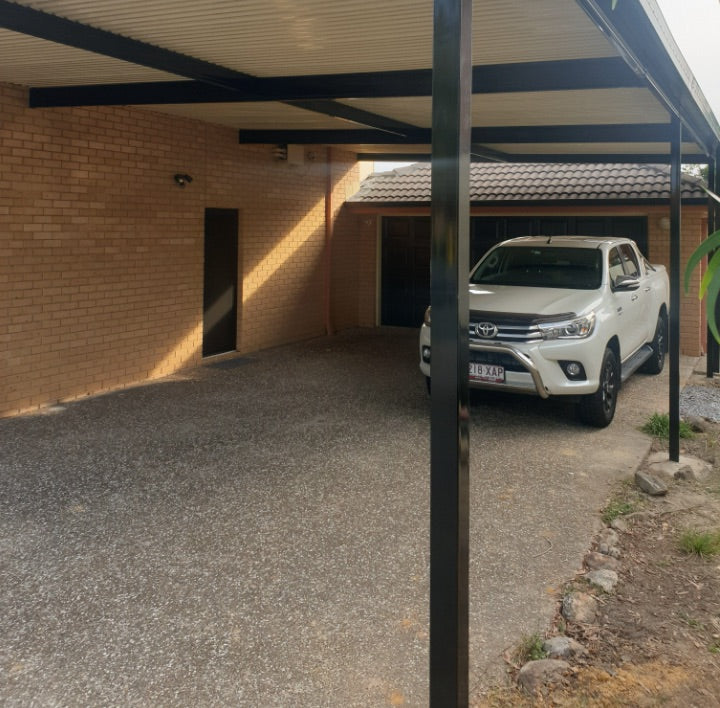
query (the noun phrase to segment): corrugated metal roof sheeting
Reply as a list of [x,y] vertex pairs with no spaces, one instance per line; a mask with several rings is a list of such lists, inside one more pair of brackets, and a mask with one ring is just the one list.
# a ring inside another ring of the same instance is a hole
[[104,56],[5,30],[0,29],[0,81],[31,86],[57,86],[96,83],[114,83],[176,80],[178,76]]
[[[50,13],[257,76],[288,75],[426,68],[432,65],[433,0],[369,0],[359,3],[300,0],[148,0],[46,0],[24,4]],[[473,64],[498,63],[611,56],[616,52],[572,0],[477,0],[474,4],[473,41]],[[522,42],[518,40],[518,26],[523,28]]]
[[220,103],[212,104],[210,117],[208,113],[208,106],[201,104],[149,105],[142,108],[214,123],[245,130],[286,129],[296,130],[300,129],[317,130],[346,129],[349,125],[347,121],[322,114],[308,111],[285,104],[260,102],[258,103]]
[[[604,124],[616,122],[617,117],[617,106],[622,108],[623,123],[669,123],[668,113],[651,94],[644,89],[603,89],[591,91],[560,91],[474,95],[472,99],[472,125],[479,126],[564,125],[581,124]],[[402,97],[404,98],[354,99],[340,101],[354,107],[388,116],[421,127],[430,128],[432,118],[432,103],[430,97]]]

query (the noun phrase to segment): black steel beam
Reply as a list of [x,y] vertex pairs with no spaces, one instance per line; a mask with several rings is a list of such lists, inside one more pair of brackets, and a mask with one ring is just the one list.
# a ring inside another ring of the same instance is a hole
[[[564,153],[543,154],[527,153],[502,153],[502,161],[508,162],[531,163],[574,163],[602,164],[623,163],[652,164],[669,164],[670,158],[669,154],[641,153]],[[430,153],[376,152],[378,153],[357,153],[357,159],[363,161],[381,161],[422,162],[430,160]],[[683,159],[684,164],[707,164],[707,157],[702,155],[690,155],[684,154]],[[490,158],[484,158],[471,153],[471,161],[476,162],[494,162],[498,160]]]
[[[720,145],[717,145],[714,155],[715,173],[711,189],[716,195],[720,194]],[[711,365],[713,373],[720,373],[720,344],[712,337],[714,345]],[[715,200],[711,200],[713,203],[715,229],[720,229],[720,205]],[[720,300],[715,302],[715,313],[716,321],[720,321]]]
[[[707,343],[706,362],[706,378],[713,378],[715,374],[720,371],[720,347],[709,327],[707,327],[706,334]],[[708,168],[708,187],[716,196],[720,187],[720,176],[717,171],[720,166],[720,149],[718,149],[709,161]],[[708,236],[720,227],[719,206],[715,199],[708,197]],[[720,303],[716,303],[715,316],[717,320]]]
[[679,405],[680,387],[679,383],[680,345],[680,296],[681,280],[680,276],[681,240],[681,163],[682,125],[678,117],[672,119],[673,137],[671,143],[670,208],[670,278],[669,349],[670,357],[669,408],[669,459],[674,462],[679,462],[679,426],[680,420]]
[[[709,327],[706,328],[707,350],[705,357],[705,374],[710,380],[715,375],[716,367],[716,361],[718,357],[718,345]],[[716,228],[717,203],[712,197],[708,197],[708,235],[712,234]],[[708,163],[708,189],[717,195],[717,174],[716,170],[715,155]]]
[[473,128],[473,139],[486,143],[575,143],[630,142],[669,142],[671,133],[669,124],[591,124],[587,125],[552,125]]
[[[212,86],[233,90],[242,90],[251,93],[257,79],[250,75],[127,37],[4,0],[0,0],[0,27],[80,49],[193,79]],[[388,124],[393,124],[392,133],[398,132],[401,124],[385,117],[332,102],[304,103],[293,103],[297,107],[327,115],[337,115],[381,131],[387,130]]]
[[[517,144],[540,143],[667,142],[671,139],[670,124],[611,124],[607,125],[525,126],[503,127],[476,127],[471,130],[471,142],[476,145],[491,143],[513,143]],[[352,129],[342,130],[240,130],[238,134],[240,143],[346,144],[431,144],[432,130],[428,128],[407,128],[402,135],[385,132]]]
[[495,162],[508,162],[509,155],[505,152],[490,148],[487,146],[477,143],[472,143],[470,150],[470,157],[472,161]]
[[469,172],[471,97],[470,61],[471,57],[472,0],[434,0],[431,220],[432,386],[431,421],[430,634],[430,708],[449,708],[468,705],[468,602],[469,514],[468,481],[468,368],[469,353],[468,330],[469,308],[467,282],[469,267]]
[[193,80],[180,80],[182,81],[141,82],[127,84],[104,84],[35,88],[29,89],[29,104],[31,108],[89,106],[216,103],[238,101],[240,96],[249,101],[262,100],[261,94],[253,93],[251,89],[234,89]]
[[285,101],[284,103],[306,110],[340,118],[366,126],[370,126],[375,130],[383,131],[387,134],[393,135],[403,138],[417,129],[415,126],[335,101],[323,100],[314,100],[310,101]]
[[685,77],[681,74],[645,11],[644,3],[612,0],[576,0],[630,65],[645,76],[647,84],[665,105],[671,113],[681,117],[688,133],[706,154],[711,154],[720,137],[720,127],[708,103],[699,92],[692,94],[686,83]]
[[[192,81],[156,82],[36,88],[30,90],[30,106],[35,107],[49,107],[91,105],[143,105],[158,103],[192,103],[313,100],[351,98],[374,98],[431,96],[432,69],[407,70],[257,78],[250,77],[242,81],[232,79],[222,84],[233,88],[217,88],[210,92],[203,83]],[[633,72],[621,58],[605,58],[475,66],[473,70],[473,94],[481,94],[535,91],[561,91],[644,86],[643,79]]]

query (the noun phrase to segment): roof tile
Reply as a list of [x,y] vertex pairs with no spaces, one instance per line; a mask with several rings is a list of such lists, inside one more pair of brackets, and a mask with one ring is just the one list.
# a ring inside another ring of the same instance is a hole
[[[499,201],[573,201],[577,200],[616,201],[645,199],[670,200],[670,169],[668,165],[544,163],[472,163],[470,178],[470,202]],[[367,203],[407,203],[430,202],[431,170],[429,163],[417,163],[410,166],[383,173],[375,173],[364,180],[359,191],[348,201]],[[686,199],[706,199],[700,179],[683,174],[682,197]]]

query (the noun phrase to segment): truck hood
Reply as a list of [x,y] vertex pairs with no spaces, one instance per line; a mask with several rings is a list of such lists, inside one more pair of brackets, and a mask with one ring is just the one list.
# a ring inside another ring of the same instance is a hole
[[469,305],[471,310],[508,313],[546,315],[551,315],[571,312],[580,315],[590,310],[601,301],[600,290],[575,290],[550,288],[506,286],[469,285]]

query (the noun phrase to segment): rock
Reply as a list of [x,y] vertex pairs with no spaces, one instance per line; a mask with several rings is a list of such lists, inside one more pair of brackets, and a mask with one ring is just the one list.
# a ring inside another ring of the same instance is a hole
[[609,528],[605,528],[600,532],[598,536],[599,542],[611,546],[616,546],[619,542],[619,537],[618,533],[614,530]]
[[687,415],[684,419],[687,424],[691,427],[694,432],[706,432],[712,429],[712,425],[707,419],[700,416],[694,415]]
[[597,612],[597,600],[592,596],[586,593],[574,591],[564,597],[562,603],[562,613],[566,620],[571,622],[590,623],[594,622]]
[[544,686],[551,683],[555,683],[561,680],[566,672],[570,669],[570,665],[566,661],[555,659],[541,659],[526,663],[520,670],[518,677],[518,682],[523,689],[532,695]]
[[549,659],[570,659],[586,655],[587,651],[584,646],[572,638],[563,635],[559,635],[548,639],[543,643],[543,649]]
[[709,475],[711,471],[711,465],[705,461],[696,457],[689,455],[680,454],[678,462],[673,462],[668,459],[668,453],[660,451],[648,457],[648,469],[649,473],[663,479],[683,479],[697,481],[704,481]]
[[684,465],[679,467],[674,473],[674,478],[681,480],[693,480],[693,472],[692,468],[688,465]]
[[605,528],[600,533],[598,537],[598,551],[603,554],[617,558],[621,555],[617,545],[619,542],[619,537],[616,531],[609,528]]
[[585,577],[591,583],[602,589],[605,592],[609,593],[613,592],[619,580],[617,572],[609,569],[599,569],[588,572]]
[[599,553],[618,559],[621,557],[621,553],[617,547],[608,545],[601,542],[598,547]]
[[618,517],[614,519],[610,523],[611,528],[619,532],[626,532],[628,528],[628,525],[625,519]]
[[607,569],[617,571],[620,565],[619,561],[609,555],[592,551],[586,554],[584,561],[589,570],[596,570]]
[[635,472],[635,481],[638,487],[644,492],[652,496],[662,496],[668,493],[668,487],[658,478],[646,472],[640,471]]

